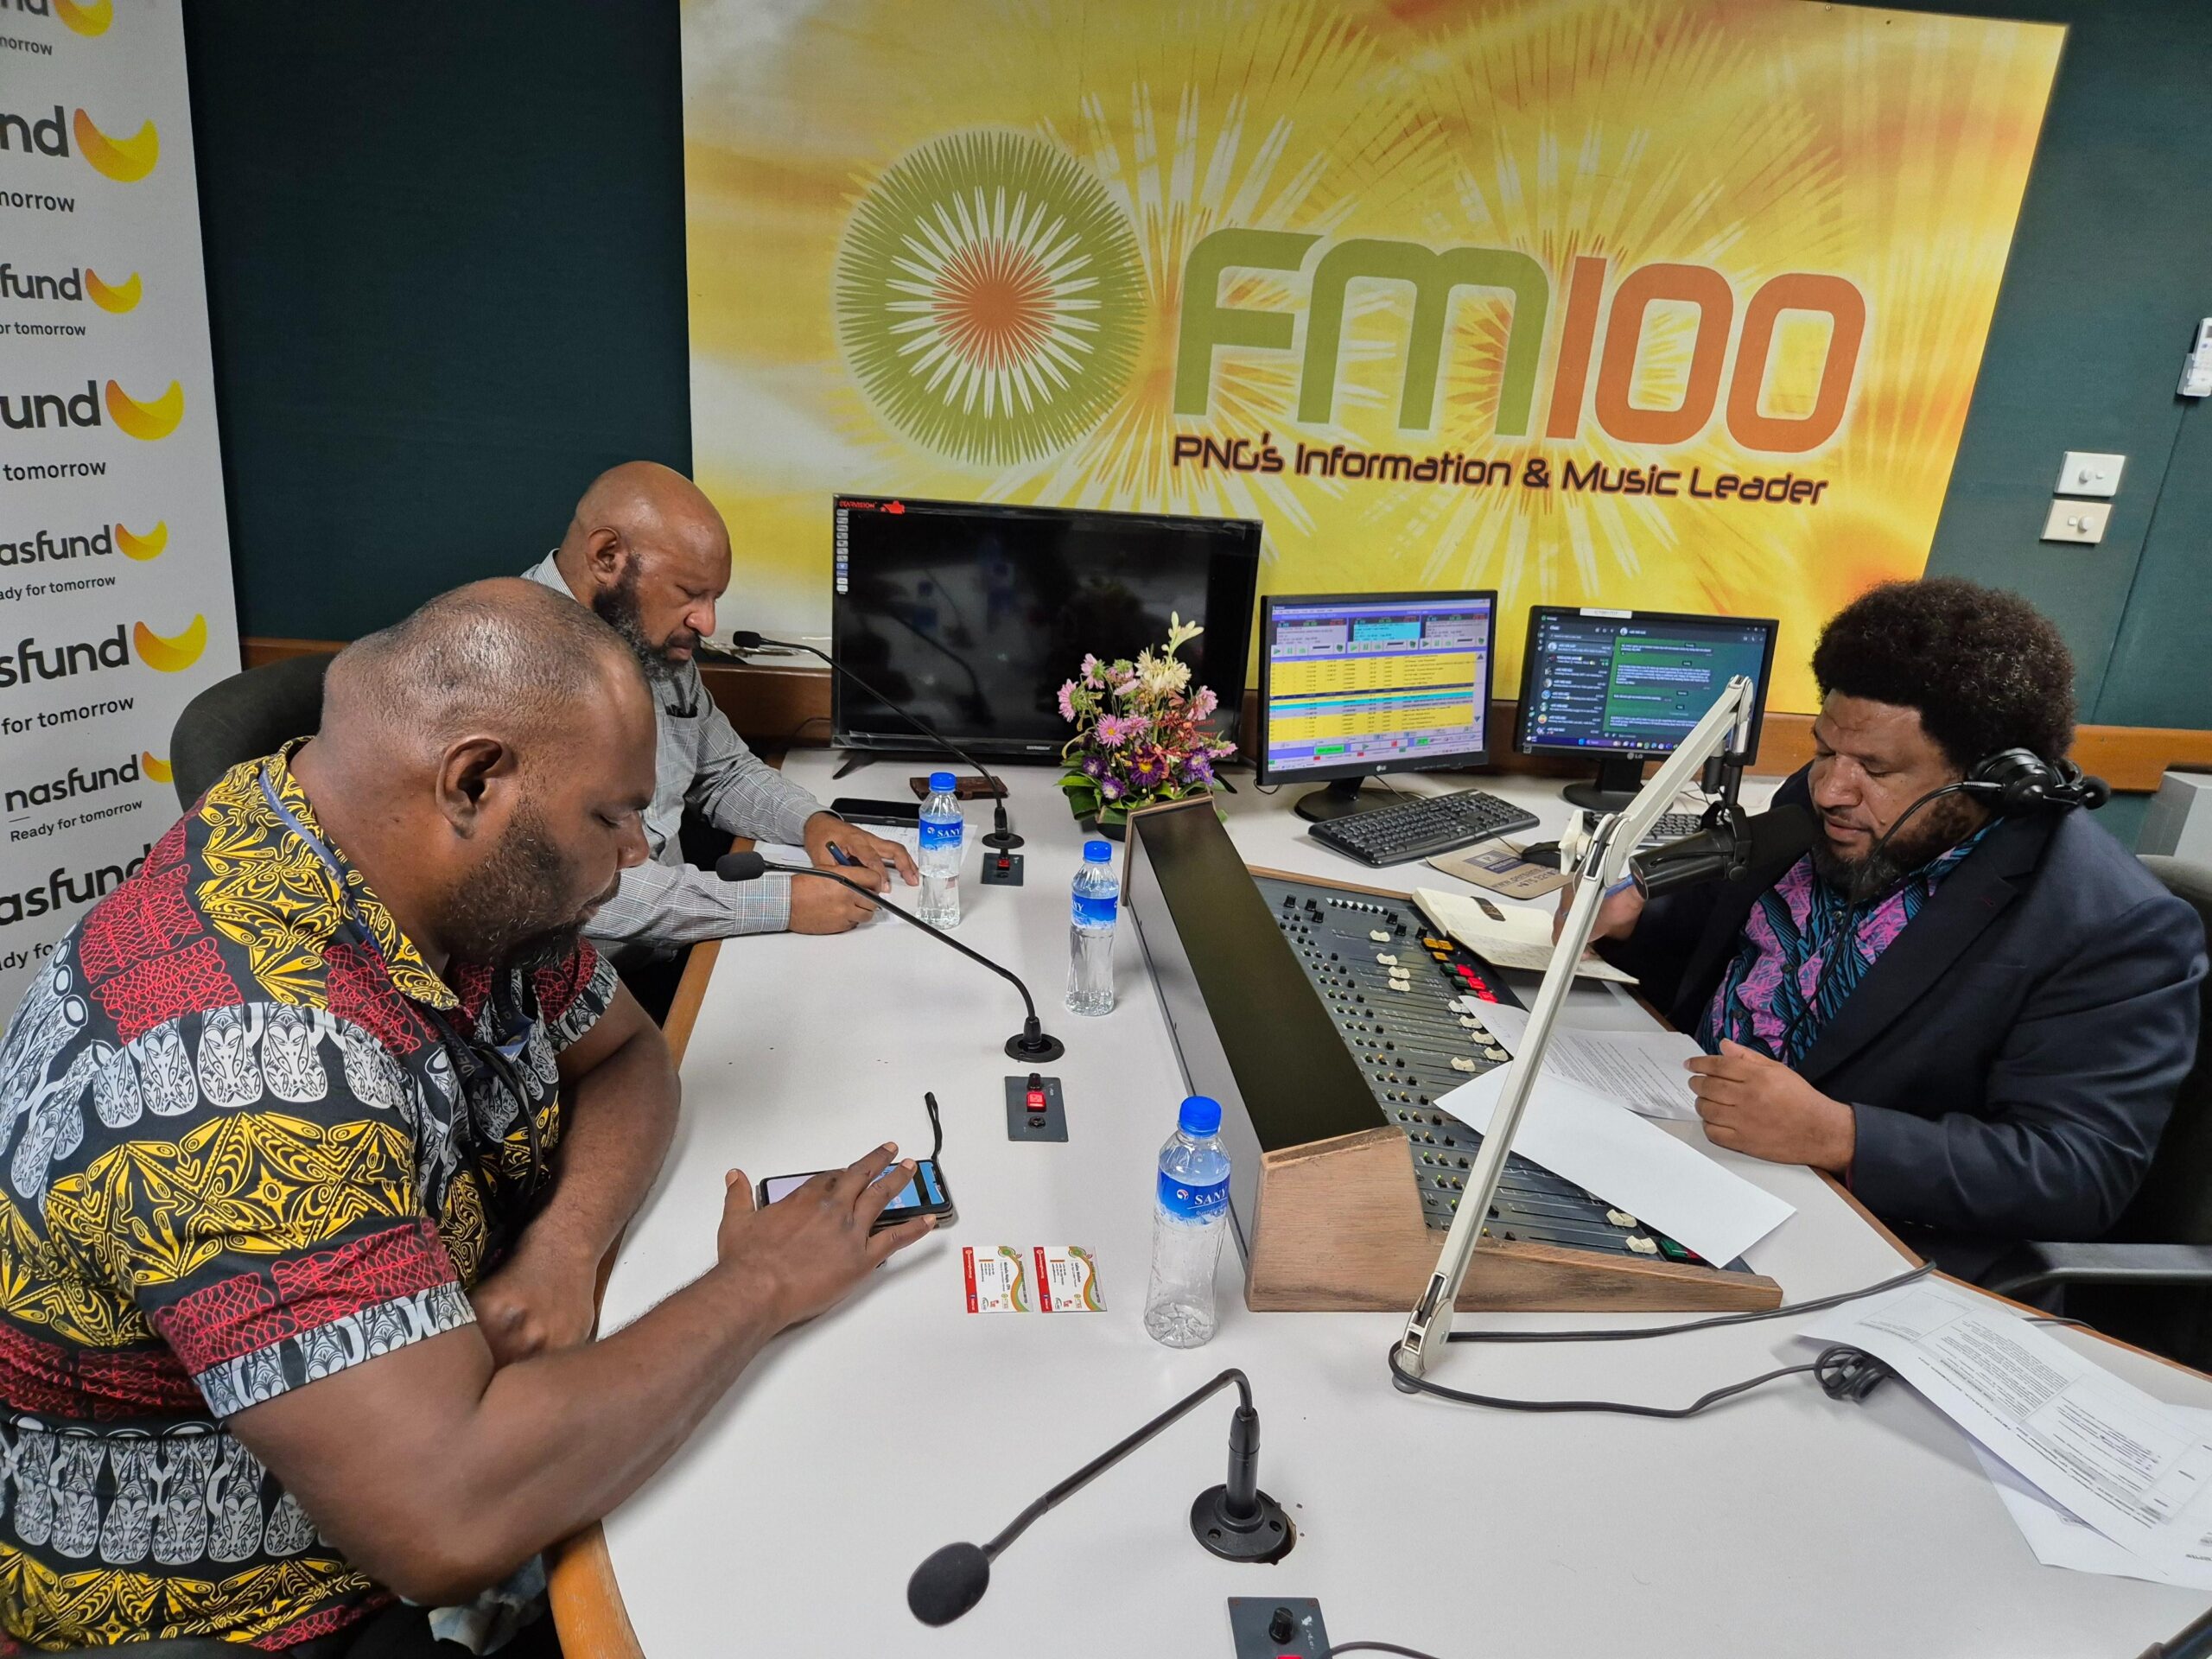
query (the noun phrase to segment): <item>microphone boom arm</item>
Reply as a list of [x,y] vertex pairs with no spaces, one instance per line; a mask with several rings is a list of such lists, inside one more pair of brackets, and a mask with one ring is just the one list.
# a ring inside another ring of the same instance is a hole
[[[1514,1071],[1491,1116],[1431,1278],[1411,1313],[1397,1348],[1401,1367],[1413,1379],[1423,1376],[1430,1358],[1449,1338],[1458,1295],[1478,1246],[1522,1114],[1540,1073],[1551,1032],[1574,978],[1576,964],[1588,944],[1605,893],[1622,875],[1637,846],[1694,775],[1716,762],[1724,774],[1724,803],[1734,813],[1735,783],[1750,756],[1745,752],[1757,708],[1757,691],[1747,677],[1737,676],[1627,806],[1599,822],[1579,864],[1569,911],[1537,993],[1521,1046],[1514,1056]],[[1414,1391],[1394,1368],[1394,1380],[1402,1391]]]
[[1043,1033],[1033,997],[1024,982],[1009,969],[966,945],[942,930],[837,872],[809,866],[793,866],[774,863],[751,854],[728,855],[717,864],[717,874],[722,874],[721,864],[734,860],[758,861],[760,871],[830,880],[849,888],[878,907],[920,929],[1013,984],[1023,1000],[1027,1015],[1022,1033],[1007,1041],[1007,1052],[1014,1058],[1041,1065],[1060,1058],[1065,1050],[1058,1040]]

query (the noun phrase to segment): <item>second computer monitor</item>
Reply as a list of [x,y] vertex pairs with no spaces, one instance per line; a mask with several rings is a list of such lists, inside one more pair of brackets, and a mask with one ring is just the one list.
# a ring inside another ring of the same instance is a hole
[[1476,766],[1487,762],[1497,594],[1487,590],[1389,594],[1274,595],[1262,601],[1257,769],[1261,784],[1329,781],[1295,804],[1300,817],[1319,821],[1388,804],[1389,798],[1361,797],[1360,779],[1383,772]]
[[1777,620],[1539,606],[1530,611],[1516,744],[1523,754],[1586,755],[1601,762],[1596,780],[1567,786],[1565,798],[1577,804],[1610,811],[1624,807],[1640,789],[1643,762],[1670,753],[1736,675],[1752,679],[1761,711],[1752,728],[1751,749],[1756,753],[1778,626]]

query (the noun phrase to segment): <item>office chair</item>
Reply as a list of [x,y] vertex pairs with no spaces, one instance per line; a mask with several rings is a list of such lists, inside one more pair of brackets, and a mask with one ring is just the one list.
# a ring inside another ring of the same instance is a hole
[[332,656],[318,653],[290,658],[244,671],[208,688],[187,704],[175,722],[169,747],[173,781],[181,805],[188,810],[230,766],[273,752],[292,739],[312,734],[319,728],[324,680]]
[[[2181,1085],[2170,1118],[2142,1187],[2107,1238],[2092,1243],[2029,1243],[2009,1251],[1982,1279],[1986,1288],[2013,1298],[2053,1287],[2068,1287],[2066,1312],[2106,1332],[2202,1369],[2212,1363],[2212,979],[2202,989],[2202,1019],[2195,1064]],[[2212,935],[2212,866],[2145,854],[2141,861],[2172,892],[2193,904]]]

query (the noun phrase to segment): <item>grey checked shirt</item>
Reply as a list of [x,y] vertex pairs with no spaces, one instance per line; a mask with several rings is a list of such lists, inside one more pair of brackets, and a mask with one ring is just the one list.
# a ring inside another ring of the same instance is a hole
[[[687,663],[673,679],[652,683],[657,704],[657,786],[643,825],[653,859],[624,874],[617,895],[598,912],[587,931],[592,938],[620,944],[674,947],[734,935],[782,931],[790,924],[790,877],[773,874],[745,884],[727,882],[683,862],[677,830],[687,803],[721,830],[766,842],[800,844],[808,817],[824,809],[814,797],[770,767],[749,749],[709,696],[696,664]],[[563,594],[570,593],[550,554],[524,575]]]

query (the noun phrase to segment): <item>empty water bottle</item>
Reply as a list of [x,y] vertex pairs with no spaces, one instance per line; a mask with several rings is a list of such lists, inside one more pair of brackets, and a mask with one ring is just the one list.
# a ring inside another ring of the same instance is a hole
[[1153,1262],[1145,1313],[1145,1329],[1155,1340],[1174,1347],[1195,1347],[1209,1341],[1216,1328],[1215,1272],[1229,1217],[1230,1163],[1219,1135],[1222,1108],[1212,1098],[1193,1095],[1182,1103],[1177,1132],[1164,1144],[1158,1163]]
[[922,919],[942,929],[957,926],[960,919],[959,878],[966,824],[955,791],[955,775],[945,770],[930,774],[930,791],[919,815],[919,842],[917,864],[920,880],[920,895],[915,912]]
[[1084,861],[1073,880],[1070,973],[1066,1004],[1071,1012],[1100,1016],[1111,1011],[1115,1003],[1112,952],[1118,908],[1118,882],[1113,871],[1111,843],[1096,838],[1084,842]]

